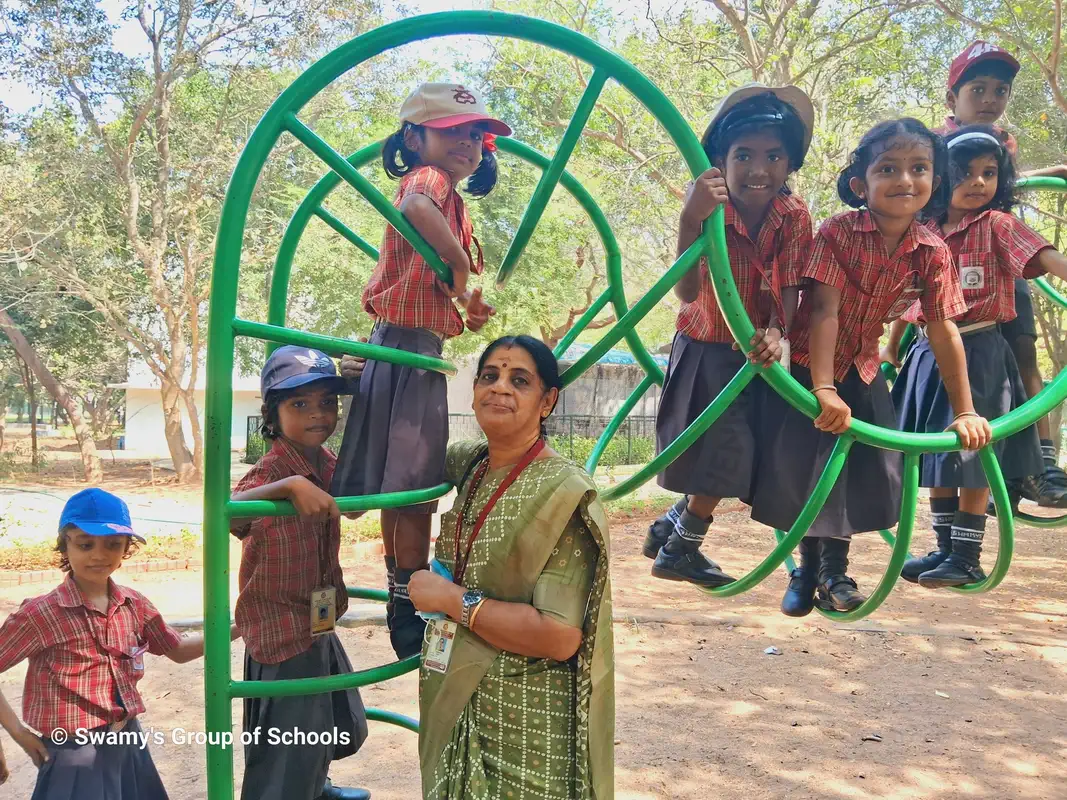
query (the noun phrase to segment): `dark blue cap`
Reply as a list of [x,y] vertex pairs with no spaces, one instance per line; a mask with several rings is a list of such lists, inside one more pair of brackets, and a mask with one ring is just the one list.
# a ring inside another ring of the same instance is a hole
[[339,392],[344,382],[337,373],[333,360],[323,352],[318,350],[289,345],[281,347],[274,351],[268,359],[261,372],[261,395],[265,400],[269,391],[295,388],[317,381],[330,380]]
[[130,513],[127,504],[117,496],[99,488],[89,488],[81,491],[69,498],[62,511],[59,524],[60,531],[68,525],[75,526],[87,534],[94,536],[103,536],[126,535],[132,537],[143,543],[147,540],[132,530]]

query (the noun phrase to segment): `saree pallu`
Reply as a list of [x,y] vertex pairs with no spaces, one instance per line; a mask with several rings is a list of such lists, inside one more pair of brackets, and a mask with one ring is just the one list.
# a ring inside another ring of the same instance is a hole
[[[613,796],[614,698],[610,586],[606,520],[591,478],[580,468],[560,456],[534,460],[494,506],[472,550],[463,584],[483,590],[490,599],[534,605],[543,613],[582,630],[582,642],[576,656],[566,662],[529,658],[497,649],[465,629],[459,628],[447,673],[420,670],[420,757],[424,800],[610,800]],[[463,485],[453,510],[443,515],[435,557],[454,570],[456,540],[455,523],[470,485]],[[461,442],[448,448],[447,479],[458,483],[484,446],[483,442]],[[478,513],[509,470],[490,470],[472,500],[472,514]]]

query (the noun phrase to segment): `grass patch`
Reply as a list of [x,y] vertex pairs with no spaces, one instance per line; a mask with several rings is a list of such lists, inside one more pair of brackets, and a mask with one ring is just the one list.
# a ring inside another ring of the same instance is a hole
[[676,501],[676,495],[664,493],[659,493],[643,498],[635,498],[631,496],[627,496],[608,501],[604,504],[606,512],[613,518],[628,519],[661,513]]

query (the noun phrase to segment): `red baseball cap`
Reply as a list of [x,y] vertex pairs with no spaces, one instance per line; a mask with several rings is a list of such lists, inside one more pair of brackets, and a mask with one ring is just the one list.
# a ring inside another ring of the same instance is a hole
[[977,40],[965,48],[953,61],[950,67],[947,87],[950,91],[954,91],[961,78],[966,71],[975,65],[986,61],[997,60],[1004,62],[1011,68],[1013,76],[1018,72],[1021,66],[1019,61],[1009,52],[997,46],[982,40]]

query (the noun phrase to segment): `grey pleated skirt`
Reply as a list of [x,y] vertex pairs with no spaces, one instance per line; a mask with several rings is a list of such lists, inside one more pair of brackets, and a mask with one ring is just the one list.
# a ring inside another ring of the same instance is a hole
[[[976,411],[991,421],[1009,412],[1028,400],[1015,358],[1008,343],[995,326],[962,336],[973,403]],[[894,405],[899,409],[900,430],[924,433],[937,433],[945,430],[955,417],[927,336],[919,336],[909,350],[893,388]],[[987,482],[976,450],[944,453],[923,454],[920,459],[920,485],[926,487],[985,488]],[[995,443],[994,450],[1005,478],[1021,478],[1041,473],[1043,465],[1036,426],[1031,426],[1013,436]]]
[[[752,519],[780,530],[788,530],[794,523],[820,477],[838,437],[815,429],[811,419],[795,409],[768,387],[762,406],[761,462],[753,500]],[[822,510],[808,531],[807,536],[842,538],[855,533],[892,528],[899,521],[903,454],[857,443],[852,446],[843,469]],[[841,398],[850,406],[854,418],[884,427],[895,428],[897,419],[886,381],[879,371],[870,385],[864,383],[854,366],[842,382],[836,384]],[[790,373],[806,388],[812,388],[810,370],[793,362]]]
[[[750,500],[757,463],[756,425],[757,421],[757,398],[763,382],[758,378],[749,384],[708,430],[658,476],[659,486],[680,494],[738,498],[746,502]],[[671,355],[656,420],[657,453],[666,448],[700,415],[745,364],[746,356],[728,343],[703,342],[677,332],[672,346]]]
[[[441,373],[369,360],[361,377],[358,392],[352,399],[330,492],[335,497],[364,495],[430,488],[444,482],[445,456],[448,438],[447,378]],[[408,328],[381,322],[370,336],[370,343],[437,357],[442,355],[443,341],[429,330]],[[432,513],[436,511],[437,501],[397,509],[415,513]]]
[[[57,745],[45,738],[50,759],[40,767],[31,800],[169,800],[147,746],[142,749],[139,743],[123,744],[90,744],[78,745],[73,735],[64,745]],[[139,722],[135,719],[126,724],[123,733],[132,736],[142,732]]]
[[[259,731],[259,740],[245,746],[245,772],[241,795],[242,800],[315,800],[323,791],[330,763],[355,754],[366,739],[368,731],[365,710],[357,689],[325,694],[270,698],[248,698],[244,700],[243,731]],[[245,654],[245,680],[277,680],[328,676],[352,672],[352,665],[335,633],[317,637],[308,651],[277,664],[263,664]],[[272,729],[277,737],[283,732],[326,734],[330,740],[327,744],[271,744],[270,737]]]

